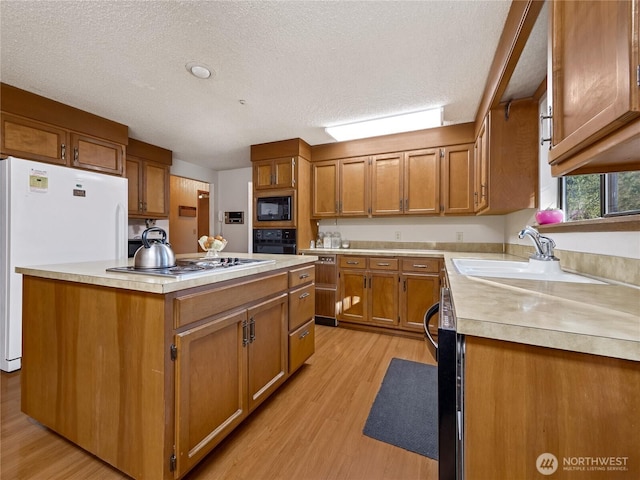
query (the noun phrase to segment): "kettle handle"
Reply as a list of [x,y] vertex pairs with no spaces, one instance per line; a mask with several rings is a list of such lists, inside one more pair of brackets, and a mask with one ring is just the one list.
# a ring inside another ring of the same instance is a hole
[[153,227],[147,229],[143,231],[142,236],[142,242],[144,247],[146,248],[150,248],[150,245],[147,239],[147,234],[154,231],[161,232],[162,236],[161,243],[166,244],[166,241],[167,235],[165,230],[159,227]]

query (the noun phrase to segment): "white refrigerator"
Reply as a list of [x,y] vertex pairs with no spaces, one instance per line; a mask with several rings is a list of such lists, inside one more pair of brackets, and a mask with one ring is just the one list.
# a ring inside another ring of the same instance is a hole
[[15,266],[42,265],[127,258],[127,220],[128,184],[125,178],[10,157],[0,162],[0,369],[9,372],[19,369],[21,365],[22,335],[22,275],[15,273]]

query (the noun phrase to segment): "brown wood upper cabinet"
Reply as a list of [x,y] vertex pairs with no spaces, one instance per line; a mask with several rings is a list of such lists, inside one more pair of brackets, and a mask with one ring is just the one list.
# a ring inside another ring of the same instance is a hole
[[73,132],[60,127],[3,112],[1,116],[2,132],[2,142],[1,149],[3,154],[32,160],[95,171],[119,176],[124,174],[124,145],[84,134]]
[[362,216],[376,216],[410,214],[436,214],[440,212],[439,200],[440,188],[440,148],[400,152],[319,162],[312,164],[313,178],[313,217]]
[[285,157],[273,159],[257,161],[253,162],[253,180],[255,189],[266,189],[289,188],[294,188],[296,185],[297,171],[296,167],[297,163],[295,157]]
[[485,119],[477,137],[474,147],[475,180],[473,193],[474,211],[483,214],[503,214],[527,208],[535,208],[537,204],[538,164],[538,106],[536,101],[529,99],[514,101],[490,111]]
[[371,215],[421,214],[422,215],[439,213],[440,169],[439,148],[413,151],[373,156],[371,162]]
[[549,158],[553,174],[601,172],[640,168],[640,109],[639,0],[577,2],[553,1],[551,12],[551,54],[548,77],[552,117],[552,144]]
[[0,95],[2,99],[0,149],[1,154],[120,176],[125,174],[124,156],[128,138],[128,127],[112,121],[12,86],[0,83]]
[[129,217],[136,218],[168,218],[169,210],[170,167],[172,163],[172,152],[168,150],[130,138],[126,161],[127,167],[126,175],[129,181],[128,196]]
[[442,160],[441,169],[442,193],[440,199],[442,213],[447,214],[474,214],[474,202],[473,198],[474,186],[474,171],[473,144],[465,144],[440,149],[441,159]]

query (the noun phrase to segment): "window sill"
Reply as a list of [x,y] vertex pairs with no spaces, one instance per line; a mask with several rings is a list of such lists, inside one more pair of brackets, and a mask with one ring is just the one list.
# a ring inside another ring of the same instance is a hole
[[535,227],[541,232],[549,233],[580,232],[602,232],[625,231],[640,231],[640,215],[630,215],[626,216],[614,217],[575,221],[556,224],[541,225]]

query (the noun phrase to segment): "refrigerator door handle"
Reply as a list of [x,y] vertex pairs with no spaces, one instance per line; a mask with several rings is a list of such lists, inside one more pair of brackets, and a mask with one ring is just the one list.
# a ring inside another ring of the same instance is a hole
[[116,240],[115,238],[116,249],[115,253],[117,259],[128,258],[128,249],[126,244],[127,234],[127,227],[128,215],[127,208],[120,203],[117,204],[115,218],[116,226],[115,230]]

